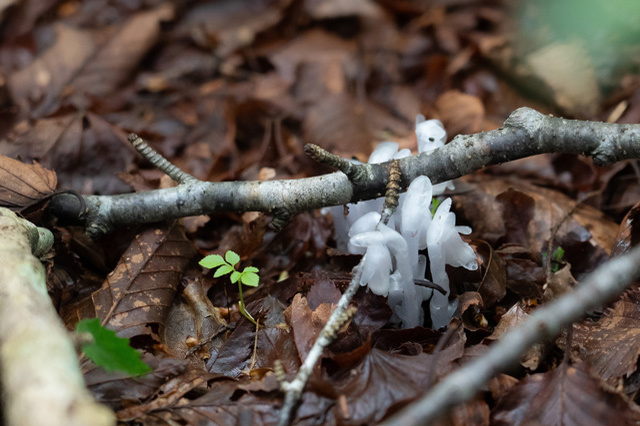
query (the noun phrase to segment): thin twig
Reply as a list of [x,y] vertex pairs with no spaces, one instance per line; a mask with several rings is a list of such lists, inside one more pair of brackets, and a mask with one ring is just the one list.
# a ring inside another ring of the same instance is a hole
[[493,344],[486,354],[468,363],[445,378],[425,396],[381,424],[388,426],[395,425],[419,425],[430,424],[456,404],[469,400],[484,386],[491,377],[518,362],[521,356],[534,343],[550,339],[558,335],[562,328],[580,319],[585,312],[610,300],[621,293],[640,276],[640,245],[626,254],[610,261],[592,273],[572,293],[567,293],[545,306],[538,308],[527,320],[504,336],[501,340]]

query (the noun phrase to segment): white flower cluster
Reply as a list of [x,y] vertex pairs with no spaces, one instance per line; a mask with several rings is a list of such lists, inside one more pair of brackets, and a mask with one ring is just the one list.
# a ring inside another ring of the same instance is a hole
[[[461,266],[474,271],[477,267],[474,250],[461,239],[460,235],[472,232],[469,227],[455,226],[455,214],[450,211],[451,199],[447,198],[438,207],[432,219],[430,208],[433,195],[439,195],[452,185],[449,181],[432,187],[429,177],[420,176],[411,183],[406,193],[400,195],[399,206],[387,225],[379,224],[383,201],[382,197],[349,206],[349,213],[345,217],[341,207],[330,208],[334,218],[337,243],[352,253],[364,255],[361,285],[367,285],[373,293],[388,297],[388,302],[394,314],[392,321],[401,322],[405,329],[423,324],[422,301],[430,299],[430,311],[433,327],[437,329],[447,325],[457,306],[448,304],[449,282],[444,265]],[[419,153],[430,151],[444,145],[446,134],[441,122],[437,120],[427,120],[419,114],[415,122]],[[379,144],[369,158],[369,163],[379,163],[410,156],[411,152],[407,149],[398,151],[398,143],[384,142]],[[425,277],[427,258],[418,251],[427,249],[432,281],[445,289],[447,296],[427,288],[415,285],[414,280]]]

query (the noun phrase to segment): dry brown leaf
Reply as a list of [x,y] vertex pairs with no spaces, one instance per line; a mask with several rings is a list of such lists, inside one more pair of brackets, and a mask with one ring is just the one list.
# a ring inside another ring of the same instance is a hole
[[[560,192],[546,188],[539,187],[518,179],[490,178],[477,175],[464,178],[464,188],[469,191],[463,195],[454,197],[457,211],[470,222],[474,237],[494,243],[518,242],[535,253],[541,254],[546,251],[552,228],[562,220],[574,207],[576,202]],[[555,236],[556,245],[562,246],[565,251],[565,258],[572,266],[572,270],[577,278],[583,274],[592,270],[608,258],[618,226],[601,212],[587,205],[579,205],[561,226]],[[522,213],[533,214],[527,222],[518,217]],[[534,201],[532,206],[524,202],[512,203],[530,198]],[[514,192],[522,193],[526,197],[514,196]],[[501,204],[495,201],[501,197],[505,201]],[[505,202],[509,205],[505,212]]]
[[173,356],[179,359],[189,358],[191,365],[195,368],[203,370],[210,355],[212,348],[221,344],[226,337],[227,324],[221,315],[219,309],[215,308],[207,296],[199,279],[189,279],[184,291],[180,297],[175,298],[166,318],[165,324],[160,334],[162,341],[166,346],[167,351]]
[[191,38],[199,45],[213,51],[217,57],[224,57],[229,55],[236,49],[252,44],[257,34],[279,23],[282,18],[282,10],[289,5],[290,0],[222,0],[197,4],[186,12],[176,27],[175,36]]
[[598,322],[583,322],[574,325],[571,349],[572,359],[588,361],[594,372],[601,377],[608,383],[615,386],[637,369],[637,361],[640,354],[640,293],[633,291],[613,305]]
[[13,159],[0,155],[0,206],[7,207],[13,210],[18,210],[37,201],[53,193],[57,184],[57,180],[56,173],[46,169],[37,163],[29,165]]
[[492,414],[492,424],[499,425],[530,424],[575,426],[594,425],[618,425],[636,424],[639,419],[638,412],[632,410],[627,400],[620,395],[604,388],[599,380],[591,375],[585,362],[572,366],[563,363],[549,372],[530,376],[514,387],[499,401]]
[[437,355],[422,353],[415,356],[404,355],[373,348],[362,360],[358,365],[344,372],[343,376],[336,379],[333,385],[336,395],[345,395],[349,406],[350,418],[345,420],[346,424],[369,424],[379,421],[390,407],[395,405],[409,402],[429,389],[429,379],[443,376],[453,369],[453,363],[463,355],[465,338],[460,326],[449,344]]
[[[516,304],[505,314],[501,318],[492,335],[483,339],[483,343],[485,344],[491,341],[500,339],[505,334],[511,331],[520,324],[525,321],[529,315],[523,310],[519,304]],[[545,352],[545,345],[542,343],[538,343],[531,346],[528,351],[521,356],[520,361],[521,365],[530,370],[536,370]]]
[[31,158],[40,161],[44,166],[56,171],[58,179],[62,187],[83,193],[100,194],[110,194],[130,191],[130,187],[118,178],[116,174],[126,171],[130,166],[136,154],[135,151],[127,141],[125,132],[112,125],[96,114],[90,113],[83,114],[71,113],[56,118],[36,120],[33,126],[25,129],[20,125],[16,126],[14,138],[0,142],[0,152],[11,157]]
[[145,230],[137,236],[123,255],[115,269],[108,276],[101,289],[92,294],[96,315],[105,326],[117,332],[120,337],[130,337],[153,333],[147,325],[151,323],[163,324],[176,292],[177,286],[187,265],[194,253],[194,249],[190,241],[185,237],[183,228],[175,224],[165,227]]
[[136,14],[133,18],[116,28],[109,28],[101,33],[93,33],[87,30],[80,30],[60,24],[55,26],[56,42],[27,67],[9,76],[8,87],[15,102],[32,117],[40,117],[45,116],[57,110],[63,97],[74,94],[80,96],[87,94],[95,96],[105,96],[116,88],[126,80],[142,58],[155,43],[159,35],[159,22],[171,17],[173,13],[171,6],[166,5],[153,11]]
[[483,104],[477,97],[465,94],[454,89],[443,94],[437,99],[436,104],[440,118],[444,125],[448,135],[452,137],[459,134],[470,134],[477,133],[484,130],[484,124],[485,110]]

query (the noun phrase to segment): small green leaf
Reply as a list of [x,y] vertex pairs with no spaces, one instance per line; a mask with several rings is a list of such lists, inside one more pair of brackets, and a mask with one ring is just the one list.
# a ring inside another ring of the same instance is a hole
[[213,254],[215,255],[209,255],[200,260],[199,264],[202,266],[206,268],[212,269],[217,267],[226,263],[222,257],[222,256],[218,254]]
[[244,268],[243,272],[249,272],[258,273],[259,271],[259,269],[255,267],[251,266],[249,266]]
[[241,277],[241,273],[237,271],[234,271],[231,275],[230,280],[232,283],[236,283]]
[[133,376],[143,375],[152,371],[154,371],[140,359],[140,353],[129,345],[129,339],[117,337],[114,331],[108,329],[100,325],[100,320],[96,318],[95,319],[83,320],[78,323],[76,327],[76,332],[81,333],[89,333],[94,337],[94,342],[81,347],[86,356],[92,360],[97,365],[102,367],[108,371],[118,370]]
[[232,272],[236,270],[231,266],[225,263],[218,268],[214,274],[214,278],[220,277],[221,276]]
[[225,259],[230,265],[235,266],[240,260],[240,256],[232,250],[228,250],[225,255]]
[[249,286],[256,287],[259,285],[259,276],[256,274],[252,272],[247,272],[245,268],[245,270],[240,277],[242,284]]

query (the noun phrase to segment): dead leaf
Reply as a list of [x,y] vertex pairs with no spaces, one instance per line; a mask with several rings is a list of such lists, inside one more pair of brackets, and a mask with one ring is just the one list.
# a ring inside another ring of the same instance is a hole
[[[469,222],[473,232],[473,237],[487,241],[493,244],[508,241],[525,239],[526,243],[521,245],[540,255],[546,251],[551,229],[564,218],[574,207],[576,202],[560,192],[535,186],[518,179],[489,178],[477,175],[463,178],[470,191],[461,196],[454,197],[458,214]],[[565,251],[565,260],[572,265],[572,270],[577,279],[594,269],[607,259],[612,246],[617,225],[601,212],[589,206],[582,204],[576,207],[572,214],[562,225],[555,236],[556,245],[562,246]],[[523,204],[510,206],[505,210],[505,206],[495,202],[500,197],[506,197],[505,203],[514,202],[514,191],[521,193],[533,200],[532,211]],[[532,216],[525,224],[521,219],[511,216],[528,211]],[[505,221],[512,224],[505,227]]]
[[291,0],[271,0],[267,1],[257,0],[223,0],[198,4],[188,10],[184,15],[176,27],[174,37],[189,37],[199,45],[214,52],[217,57],[226,57],[237,49],[252,44],[257,34],[281,22],[283,9],[289,4]]
[[614,304],[598,322],[585,321],[574,325],[571,349],[572,360],[586,360],[592,367],[593,372],[604,379],[609,384],[615,386],[621,383],[622,379],[637,370],[637,360],[640,353],[640,295],[634,290]]
[[36,159],[45,166],[56,171],[61,186],[83,193],[98,194],[110,194],[130,191],[130,187],[118,178],[116,174],[127,171],[136,155],[135,151],[127,141],[125,132],[112,125],[97,115],[90,113],[85,115],[72,113],[54,118],[37,120],[34,125],[11,138],[0,142],[0,151],[7,156]]
[[533,74],[540,79],[552,90],[555,103],[564,110],[573,115],[592,115],[597,111],[600,100],[600,91],[594,68],[593,62],[582,42],[576,40],[566,43],[556,42],[543,47],[527,56],[526,61]]
[[55,190],[57,183],[56,173],[43,167],[37,163],[29,165],[13,159],[0,155],[0,205],[14,210],[18,210],[31,204],[53,193]]
[[204,369],[213,347],[220,346],[226,337],[227,326],[218,309],[214,307],[206,295],[201,282],[196,278],[190,278],[181,296],[175,299],[169,311],[160,335],[169,353],[179,359],[188,358],[194,368]]
[[484,130],[484,120],[485,112],[483,104],[477,97],[461,93],[456,90],[451,90],[441,95],[436,102],[436,106],[440,117],[450,138],[460,134],[470,134],[477,133]]
[[178,376],[185,370],[186,364],[182,361],[166,357],[154,356],[147,353],[142,355],[142,360],[152,368],[152,372],[142,377],[133,378],[124,373],[116,372],[106,372],[103,368],[97,367],[86,357],[82,363],[82,369],[86,385],[99,402],[106,404],[115,410],[122,409],[126,401],[141,401],[151,396],[170,378]]
[[347,424],[361,424],[377,422],[381,420],[389,408],[398,406],[409,402],[429,389],[429,380],[433,369],[434,377],[441,377],[453,369],[453,362],[463,355],[465,337],[461,327],[444,350],[438,354],[437,365],[434,365],[435,355],[423,353],[415,356],[403,355],[374,348],[367,354],[357,366],[346,371],[339,377],[332,379],[336,395],[346,395],[350,416],[349,420],[345,420]]
[[106,96],[125,81],[142,58],[155,43],[159,35],[159,21],[169,19],[173,15],[172,7],[166,4],[152,11],[137,14],[127,22],[115,28],[108,28],[97,34],[87,30],[80,30],[60,24],[55,27],[56,42],[27,67],[9,76],[8,86],[15,102],[32,117],[43,117],[57,110],[63,98],[71,95],[81,96]]
[[267,368],[274,369],[275,360],[279,360],[287,373],[296,373],[300,363],[291,331],[286,325],[283,314],[284,306],[279,300],[271,296],[267,296],[246,305],[247,309],[256,320],[260,321],[255,358],[253,350],[255,342],[256,326],[245,319],[240,320],[233,331],[222,345],[214,348],[207,365],[208,371],[223,374],[228,377],[237,378],[248,375],[254,360],[253,369]]
[[481,304],[488,308],[503,299],[506,294],[507,286],[507,271],[504,259],[489,245],[485,244],[475,244],[474,247],[477,254],[482,260],[483,277],[477,290],[481,297]]
[[[492,335],[483,339],[483,343],[486,344],[492,341],[500,339],[505,334],[509,332],[525,321],[529,315],[523,310],[519,304],[515,304],[506,314],[502,316]],[[530,370],[536,370],[546,351],[544,343],[536,343],[520,357],[520,364],[524,367]]]
[[563,363],[549,372],[529,376],[500,399],[492,414],[492,424],[499,425],[530,424],[577,426],[590,425],[635,424],[640,418],[637,411],[631,409],[628,401],[620,395],[604,388],[599,380],[591,375],[585,362],[572,366]]
[[637,226],[637,220],[640,213],[640,202],[638,202],[630,209],[621,222],[616,235],[614,244],[610,255],[613,257],[621,255],[627,251],[632,247],[636,246],[640,240],[640,227]]
[[176,292],[177,286],[187,265],[194,253],[193,245],[185,238],[183,227],[174,224],[160,228],[150,228],[138,234],[117,265],[104,282],[102,288],[92,294],[96,314],[105,326],[117,332],[120,337],[129,337],[152,334],[149,324],[163,324]]

